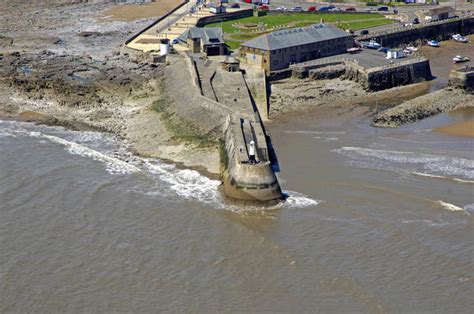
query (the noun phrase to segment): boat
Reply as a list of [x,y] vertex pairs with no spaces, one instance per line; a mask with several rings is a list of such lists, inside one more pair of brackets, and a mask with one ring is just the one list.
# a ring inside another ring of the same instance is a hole
[[353,48],[348,48],[347,51],[349,54],[353,54],[358,52],[363,50],[361,49],[363,48],[357,47],[351,47]]
[[456,35],[452,35],[452,38],[456,41],[464,43],[467,43],[468,41],[469,40],[465,37],[459,34],[454,34]]
[[470,61],[470,58],[466,57],[467,56],[456,55],[456,56],[452,58],[454,64],[455,63],[460,63]]
[[370,49],[377,49],[381,48],[381,44],[378,43],[373,39],[367,42],[366,41],[361,42],[362,46]]
[[427,45],[433,47],[439,47],[440,45],[440,43],[438,41],[434,40],[429,40],[428,42],[427,40]]

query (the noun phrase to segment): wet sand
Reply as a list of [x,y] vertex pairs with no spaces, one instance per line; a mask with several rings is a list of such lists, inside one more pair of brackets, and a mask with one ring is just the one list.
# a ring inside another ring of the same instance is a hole
[[[430,59],[430,64],[433,76],[447,83],[449,75],[449,71],[455,68],[460,68],[465,66],[474,64],[474,35],[468,36],[470,43],[462,43],[451,40],[441,42],[440,47],[435,48],[425,45],[420,48],[419,52],[424,56]],[[468,56],[472,61],[459,64],[452,64],[452,58],[457,55]]]
[[467,121],[455,123],[444,127],[438,128],[435,131],[440,133],[457,136],[468,137],[474,137],[474,119],[472,119]]
[[112,8],[104,12],[103,16],[112,19],[116,20],[131,21],[139,19],[161,16],[173,8],[182,1],[178,0],[157,0],[159,1],[147,4],[137,5],[123,5]]

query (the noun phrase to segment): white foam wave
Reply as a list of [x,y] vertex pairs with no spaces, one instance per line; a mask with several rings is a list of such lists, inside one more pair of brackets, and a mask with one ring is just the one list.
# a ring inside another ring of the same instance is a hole
[[[442,176],[449,176],[451,180],[453,175],[460,180],[467,180],[474,179],[474,161],[469,159],[411,152],[384,150],[356,147],[343,147],[332,151],[342,155],[348,158],[350,163],[359,167],[373,169],[380,169],[394,171],[407,170],[410,172],[423,173],[426,177],[427,175]],[[423,168],[423,172],[417,171],[419,167]]]
[[411,172],[411,174],[419,176],[425,177],[438,178],[445,179],[448,177],[443,176],[430,174],[418,172]]
[[474,203],[466,205],[465,204],[464,209],[465,211],[471,214],[474,214]]
[[442,207],[450,211],[459,212],[464,212],[468,214],[470,213],[466,211],[465,210],[465,209],[456,205],[439,200],[435,202]]
[[167,182],[175,193],[176,194],[181,196],[186,199],[196,199],[205,203],[218,203],[220,197],[218,188],[221,183],[220,181],[210,179],[202,175],[198,171],[186,169],[182,170],[156,161],[146,160],[144,164],[148,171],[158,176],[160,180]]
[[305,195],[304,194],[292,191],[288,191],[286,192],[287,196],[284,206],[288,208],[301,208],[318,205],[322,202],[321,200],[317,200],[310,198]]
[[[100,161],[106,164],[107,171],[113,174],[127,174],[131,173],[140,172],[139,168],[124,161],[117,158],[111,157],[105,154],[87,147],[74,142],[68,141],[59,137],[54,136],[41,133],[38,135],[49,140],[52,142],[60,144],[65,146],[70,153],[78,155],[91,158],[94,160]],[[39,133],[37,132],[31,132],[34,137],[33,133]]]

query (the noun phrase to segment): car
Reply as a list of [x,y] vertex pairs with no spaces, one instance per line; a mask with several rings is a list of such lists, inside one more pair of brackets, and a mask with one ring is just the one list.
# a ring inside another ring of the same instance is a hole
[[379,11],[388,11],[388,7],[384,6],[380,7],[376,10]]
[[301,6],[294,6],[296,7],[292,7],[291,11],[294,12],[302,12],[303,10]]
[[335,6],[325,6],[327,7],[322,7],[318,10],[321,11],[329,11],[335,8]]
[[237,3],[232,3],[230,6],[230,8],[240,8],[240,5]]
[[397,9],[393,9],[393,12],[394,14],[398,14],[398,10]]
[[350,12],[355,12],[356,10],[356,8],[352,7],[348,7],[350,8],[346,8],[345,11]]
[[412,22],[412,24],[419,24],[420,22],[418,18],[414,18]]
[[287,11],[287,8],[283,6],[281,7],[277,7],[276,10],[279,11]]
[[261,5],[257,8],[260,10],[264,11],[268,11],[269,9],[270,8],[266,5]]
[[368,35],[369,33],[369,31],[367,30],[361,30],[360,33],[360,35]]
[[262,4],[262,2],[258,1],[253,2],[253,4],[257,6],[263,5]]
[[308,7],[307,11],[309,12],[313,12],[317,11],[317,10],[316,6],[312,6]]

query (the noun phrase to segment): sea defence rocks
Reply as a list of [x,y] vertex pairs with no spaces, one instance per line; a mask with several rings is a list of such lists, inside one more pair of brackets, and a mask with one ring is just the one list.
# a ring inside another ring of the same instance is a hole
[[372,125],[378,127],[397,127],[403,124],[415,122],[435,115],[440,113],[454,110],[463,107],[474,107],[474,96],[460,89],[446,88],[441,90],[418,97],[405,102],[398,106],[385,110],[372,119]]
[[[267,137],[260,122],[243,119],[234,115],[229,117],[224,127],[224,137],[226,158],[224,174],[223,175],[224,189],[226,194],[231,197],[244,200],[250,200],[266,201],[284,198],[281,189],[272,167],[272,162],[270,156],[269,148],[267,144]],[[255,162],[251,162],[249,154],[249,142],[254,140],[256,149]]]

